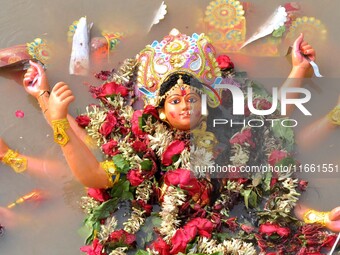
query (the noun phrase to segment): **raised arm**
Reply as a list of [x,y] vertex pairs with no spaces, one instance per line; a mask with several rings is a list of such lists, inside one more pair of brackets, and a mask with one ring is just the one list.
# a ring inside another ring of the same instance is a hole
[[[281,91],[284,88],[296,88],[301,87],[304,78],[305,78],[311,74],[312,70],[311,66],[309,62],[306,58],[307,56],[311,60],[315,61],[316,56],[315,51],[312,46],[305,42],[303,34],[300,35],[295,41],[293,45],[292,54],[292,69],[287,79],[280,88]],[[290,116],[294,110],[294,106],[291,105],[287,105],[287,116]],[[287,95],[287,98],[293,99],[298,97],[299,93],[291,93]]]
[[109,169],[104,170],[91,151],[87,146],[85,142],[86,132],[78,126],[76,122],[68,113],[69,104],[74,100],[73,94],[68,85],[62,82],[57,83],[49,93],[49,87],[45,73],[42,67],[38,64],[31,62],[31,67],[24,76],[23,84],[27,92],[36,98],[47,121],[53,129],[55,141],[60,144],[67,162],[75,177],[84,185],[88,187],[101,188],[109,187],[112,183],[110,176]]
[[[23,85],[27,93],[33,96],[38,102],[44,116],[48,123],[50,123],[48,104],[50,92],[50,86],[49,86],[46,74],[43,68],[40,64],[30,61],[31,67],[29,68],[24,76]],[[85,141],[86,137],[86,133],[84,129],[80,128],[75,120],[71,115],[67,114],[67,118],[71,126],[76,133],[79,138]]]

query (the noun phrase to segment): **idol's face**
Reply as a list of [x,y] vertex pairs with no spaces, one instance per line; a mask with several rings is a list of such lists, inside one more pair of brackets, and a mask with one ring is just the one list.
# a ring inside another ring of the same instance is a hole
[[169,123],[173,127],[180,130],[187,130],[195,128],[199,124],[201,117],[201,98],[199,94],[190,89],[187,85],[186,87],[179,87],[172,89],[165,99],[164,108],[164,112]]

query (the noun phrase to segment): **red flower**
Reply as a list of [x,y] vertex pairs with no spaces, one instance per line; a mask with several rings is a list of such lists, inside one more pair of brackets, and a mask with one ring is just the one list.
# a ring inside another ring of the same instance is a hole
[[285,227],[280,227],[279,225],[270,223],[266,223],[261,225],[260,225],[259,229],[259,233],[264,234],[268,236],[270,236],[276,233],[277,234],[281,237],[287,237],[290,233],[290,229]]
[[137,136],[141,136],[145,134],[145,132],[143,132],[139,125],[139,119],[142,115],[144,113],[140,110],[136,111],[133,114],[131,122],[132,124],[132,130],[133,134]]
[[234,68],[234,64],[233,63],[227,55],[222,55],[218,56],[216,60],[217,60],[218,65],[220,68],[221,69],[230,69]]
[[106,83],[101,86],[101,90],[98,96],[101,97],[103,97],[115,95],[119,94],[124,97],[128,95],[128,89],[125,87],[121,85],[117,84],[113,82],[109,82],[111,83]]
[[110,141],[102,145],[102,150],[106,155],[113,156],[117,154],[119,154],[118,147],[117,148],[118,142],[114,140],[110,140]]
[[233,144],[238,144],[242,145],[246,143],[250,145],[250,146],[254,148],[255,147],[255,143],[253,142],[252,137],[251,129],[247,128],[248,129],[245,129],[241,132],[240,133],[236,133],[230,140],[230,143]]
[[[190,228],[196,228],[199,235],[207,238],[211,238],[211,234],[213,230],[214,226],[212,222],[207,219],[203,218],[195,218],[191,220],[184,226],[184,230],[188,233],[190,232],[192,233],[196,232],[195,231],[190,230]],[[193,236],[189,234],[193,239],[196,235],[196,233],[195,234],[194,236]]]
[[162,156],[162,164],[165,166],[169,166],[173,163],[172,158],[176,155],[180,154],[184,149],[185,148],[185,144],[184,142],[179,140],[174,140],[176,141],[171,142],[164,152]]
[[157,110],[154,106],[150,105],[148,105],[144,108],[143,113],[144,114],[149,114],[156,118],[157,119],[159,119],[159,115]]
[[210,238],[213,230],[213,223],[210,221],[204,218],[195,218],[190,221],[182,228],[177,230],[174,235],[171,239],[171,243],[173,246],[170,252],[170,254],[176,254],[180,252],[185,253],[185,250],[187,245],[190,241],[194,239],[197,234],[204,237]]
[[170,255],[170,246],[160,237],[159,237],[151,244],[151,248],[155,250],[161,255]]
[[145,142],[138,141],[134,141],[136,142],[133,142],[132,147],[137,153],[140,152],[145,152],[147,150],[147,146]]
[[300,180],[298,184],[298,188],[302,191],[305,191],[306,190],[308,185],[308,181],[304,180]]
[[180,252],[185,253],[185,250],[187,245],[191,240],[191,239],[184,229],[178,229],[175,233],[173,237],[171,239],[172,249],[170,250],[170,254],[177,254]]
[[274,150],[270,155],[268,161],[269,164],[273,166],[288,156],[288,153],[285,151],[278,150]]
[[102,135],[106,137],[107,136],[110,134],[116,125],[117,124],[117,120],[113,113],[109,112],[106,117],[105,121],[102,124],[99,131]]
[[83,128],[87,127],[91,121],[91,120],[88,116],[84,115],[80,115],[75,118],[77,119],[75,119],[79,126]]
[[133,246],[135,244],[136,240],[136,236],[133,234],[131,234],[122,229],[114,231],[110,235],[110,241],[113,242],[122,243],[129,246]]
[[132,170],[130,170],[127,174],[127,178],[131,184],[133,186],[137,186],[141,184],[144,180],[143,177],[140,172],[136,169]]
[[98,201],[102,202],[106,201],[110,198],[105,189],[98,189],[92,188],[88,188],[87,193],[88,195]]
[[99,239],[94,239],[92,245],[86,246],[81,247],[80,250],[87,253],[87,255],[105,255],[108,253],[103,252],[103,245],[100,244],[98,240]]
[[191,174],[189,170],[183,169],[176,169],[178,170],[169,171],[165,173],[164,180],[165,184],[169,186],[171,185],[175,186],[180,185],[188,185],[190,181],[191,177]]

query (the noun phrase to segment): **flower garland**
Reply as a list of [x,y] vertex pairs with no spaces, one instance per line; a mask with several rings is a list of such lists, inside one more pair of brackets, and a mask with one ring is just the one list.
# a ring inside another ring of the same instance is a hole
[[[282,130],[277,126],[266,125],[259,129],[247,126],[240,130],[230,129],[227,149],[218,153],[199,146],[191,138],[190,133],[171,129],[159,119],[158,112],[154,107],[147,106],[142,110],[134,110],[130,105],[135,101],[133,87],[133,75],[135,64],[132,60],[127,60],[117,72],[101,72],[97,77],[105,81],[102,86],[89,88],[93,95],[100,100],[100,104],[88,107],[85,114],[77,117],[78,124],[85,128],[90,136],[102,150],[108,159],[113,161],[117,170],[120,174],[120,180],[111,188],[106,190],[88,189],[88,196],[81,199],[81,204],[87,216],[84,222],[88,232],[87,245],[80,249],[90,255],[102,255],[125,254],[130,249],[139,248],[137,255],[159,254],[164,255],[183,253],[188,254],[307,254],[320,251],[326,247],[330,247],[335,238],[317,224],[303,224],[292,216],[291,212],[298,200],[300,193],[306,187],[306,182],[293,178],[290,173],[238,176],[228,175],[218,179],[211,179],[205,172],[191,172],[190,165],[211,166],[216,159],[223,163],[232,165],[239,169],[244,166],[265,163],[272,166],[289,166],[297,164],[290,154],[295,143],[292,131]],[[258,88],[253,104],[256,109],[267,109],[271,107],[270,97],[262,88],[233,72],[231,64],[224,74],[237,86],[244,90],[250,85]],[[121,225],[113,214],[126,200],[131,207],[129,218]],[[234,207],[244,209],[246,213],[238,217],[232,216]],[[231,104],[229,96],[224,94],[223,101]],[[276,112],[266,118],[279,118]],[[260,117],[251,115],[246,110],[246,117]]]

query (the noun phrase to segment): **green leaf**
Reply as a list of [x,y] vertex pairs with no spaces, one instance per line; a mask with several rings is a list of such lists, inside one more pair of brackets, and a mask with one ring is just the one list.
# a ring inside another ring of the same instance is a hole
[[281,125],[281,120],[284,120],[279,118],[277,122],[276,120],[273,124],[273,133],[275,137],[282,139],[283,143],[283,147],[287,150],[290,151],[293,149],[294,145],[295,142],[293,129],[289,127],[285,127]]
[[287,167],[291,166],[296,165],[296,162],[294,158],[290,157],[287,157],[283,159],[275,164],[277,166],[287,166]]
[[177,155],[172,156],[172,162],[175,163],[179,160],[180,156],[180,154],[175,154]]
[[124,193],[130,193],[130,182],[124,177],[123,177],[111,188],[110,195],[113,197],[118,198],[122,198],[127,199],[125,198],[131,196],[129,195]]
[[147,159],[143,160],[140,164],[141,168],[141,170],[146,171],[148,171],[152,169],[153,163],[151,160]]
[[270,186],[272,177],[272,173],[271,172],[267,172],[263,183],[264,189],[264,191],[268,191],[270,190]]
[[128,162],[128,161],[125,160],[121,154],[120,154],[113,156],[113,158],[112,158],[114,163],[116,167],[118,172],[123,173],[125,173],[126,174],[130,168],[130,166]]
[[108,217],[116,210],[119,200],[119,198],[113,198],[109,200],[104,202],[99,206],[94,209],[92,215],[94,220],[98,221],[99,220],[104,219]]
[[249,202],[250,206],[252,206],[254,208],[258,207],[257,206],[257,196],[256,192],[252,191],[251,190],[249,197]]
[[144,250],[139,250],[134,254],[137,255],[152,255],[150,253]]
[[281,26],[277,29],[273,31],[272,36],[275,37],[282,37],[284,33],[286,30],[285,26],[283,26],[285,25]]
[[241,193],[244,197],[244,200],[246,208],[248,209],[249,207],[249,200],[250,194],[252,191],[252,189],[246,189]]

